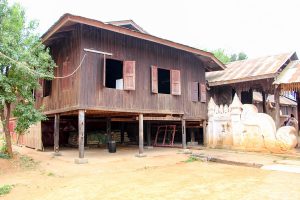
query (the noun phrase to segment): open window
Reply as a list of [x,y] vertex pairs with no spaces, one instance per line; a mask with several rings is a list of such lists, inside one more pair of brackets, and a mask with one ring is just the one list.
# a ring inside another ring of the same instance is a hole
[[152,93],[158,93],[167,94],[180,95],[181,93],[180,73],[180,71],[178,70],[171,70],[159,68],[156,66],[151,66],[151,87]]
[[122,90],[135,90],[135,61],[123,61],[112,59],[106,59],[105,70],[104,75],[105,73],[105,75],[104,79],[105,87],[117,89]]
[[48,80],[44,79],[43,86],[43,97],[46,97],[51,95],[52,85],[52,80]]
[[157,69],[158,83],[158,93],[166,94],[170,94],[171,90],[170,83],[170,70],[168,70],[159,68]]

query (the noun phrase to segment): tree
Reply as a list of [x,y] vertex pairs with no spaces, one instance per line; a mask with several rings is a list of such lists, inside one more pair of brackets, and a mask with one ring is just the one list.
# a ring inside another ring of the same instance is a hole
[[40,87],[38,80],[41,79],[53,79],[53,69],[55,64],[49,53],[49,49],[44,46],[41,41],[39,35],[34,31],[37,27],[37,22],[33,21],[26,22],[25,11],[19,4],[14,4],[9,7],[7,0],[0,0],[0,115],[5,135],[6,149],[8,155],[13,156],[12,151],[11,140],[9,130],[9,120],[12,115],[17,118],[16,129],[15,129],[17,133],[22,133],[31,125],[45,118],[42,112],[41,108],[35,108],[35,101],[33,92]]
[[238,60],[244,60],[248,58],[248,57],[244,52],[240,52],[238,55],[237,61]]
[[218,50],[213,50],[212,52],[216,58],[222,62],[224,64],[226,64],[230,62],[231,61],[229,56],[226,54],[224,49],[216,49]]

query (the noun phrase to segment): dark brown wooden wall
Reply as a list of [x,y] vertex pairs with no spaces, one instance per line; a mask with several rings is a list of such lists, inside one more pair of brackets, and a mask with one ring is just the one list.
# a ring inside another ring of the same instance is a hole
[[[132,60],[136,61],[136,91],[124,91],[103,87],[103,55],[88,53],[81,69],[80,107],[96,110],[109,110],[154,113],[174,113],[179,114],[184,113],[187,118],[197,118],[205,119],[207,111],[207,104],[199,102],[192,102],[191,97],[191,85],[193,81],[205,83],[205,70],[203,64],[198,58],[191,54],[151,42],[145,41],[109,31],[82,25],[82,37],[81,45],[82,49],[87,48],[113,53],[112,58],[122,60]],[[160,68],[171,69],[177,69],[181,71],[181,87],[182,94],[178,96],[167,94],[151,94],[151,65],[155,65]],[[81,57],[86,53],[82,51]]]
[[[48,112],[51,111],[65,109],[69,110],[73,108],[78,107],[79,103],[79,91],[80,77],[80,73],[75,73],[73,76],[65,79],[54,79],[52,82],[52,86],[51,95],[43,98],[37,96],[37,106],[44,105],[44,111]],[[50,46],[52,56],[58,67],[55,69],[54,74],[56,76],[64,76],[74,71],[79,64],[81,54],[80,47],[80,37],[81,31],[79,25],[75,26],[75,30],[69,33],[69,37],[59,40],[58,40]]]

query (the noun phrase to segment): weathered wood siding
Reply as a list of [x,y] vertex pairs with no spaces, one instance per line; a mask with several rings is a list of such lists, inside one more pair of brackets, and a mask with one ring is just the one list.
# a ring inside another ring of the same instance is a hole
[[[207,104],[199,102],[192,102],[192,82],[196,82],[205,83],[205,70],[203,64],[198,58],[191,54],[158,44],[142,40],[116,33],[87,26],[82,25],[82,48],[88,48],[113,53],[112,59],[136,61],[136,82],[134,91],[124,91],[103,87],[103,56],[98,54],[87,53],[87,58],[84,62],[81,71],[80,106],[89,109],[111,110],[122,111],[160,113],[173,113],[184,114],[188,118],[200,118],[205,119],[207,111]],[[180,70],[181,78],[181,95],[161,94],[153,94],[151,91],[151,66],[155,65],[160,68]],[[83,52],[81,57],[85,54]]]
[[[78,107],[79,103],[79,93],[80,77],[80,73],[76,72],[73,76],[63,79],[54,79],[52,82],[52,86],[51,95],[43,98],[37,96],[37,105],[39,106],[43,104],[45,112],[63,109],[69,109]],[[57,41],[50,46],[52,56],[58,67],[55,69],[54,74],[57,77],[65,76],[73,72],[77,67],[79,65],[81,53],[80,42],[80,36],[81,32],[79,24],[77,25],[74,31],[71,32],[69,37]]]

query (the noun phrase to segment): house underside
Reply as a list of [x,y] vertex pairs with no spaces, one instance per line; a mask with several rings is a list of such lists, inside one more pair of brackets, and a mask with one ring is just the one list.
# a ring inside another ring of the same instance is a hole
[[48,114],[48,120],[41,122],[42,138],[42,143],[44,148],[54,148],[55,152],[59,152],[61,147],[79,148],[79,153],[84,154],[84,147],[99,148],[107,148],[108,141],[116,141],[117,145],[139,145],[139,153],[142,154],[144,146],[173,147],[181,147],[186,148],[186,144],[191,145],[203,145],[205,141],[203,125],[207,121],[201,120],[183,119],[181,114],[152,114],[148,113],[144,114],[132,113],[127,112],[91,110],[76,110],[58,114]]

